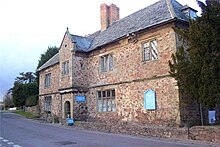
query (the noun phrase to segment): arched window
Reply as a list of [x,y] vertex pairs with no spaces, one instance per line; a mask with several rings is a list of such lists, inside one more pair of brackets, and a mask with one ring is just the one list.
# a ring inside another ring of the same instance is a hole
[[156,95],[155,91],[151,90],[147,90],[144,94],[144,109],[149,110],[156,110]]

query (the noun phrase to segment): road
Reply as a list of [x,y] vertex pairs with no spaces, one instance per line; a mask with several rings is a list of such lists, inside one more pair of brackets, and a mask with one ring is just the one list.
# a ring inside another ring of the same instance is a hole
[[55,147],[59,146],[68,147],[195,147],[218,146],[213,144],[206,144],[199,142],[192,142],[180,141],[169,139],[154,138],[144,137],[136,137],[125,135],[87,131],[72,127],[65,127],[57,124],[53,124],[43,123],[39,121],[29,120],[15,114],[6,112],[0,112],[0,147]]

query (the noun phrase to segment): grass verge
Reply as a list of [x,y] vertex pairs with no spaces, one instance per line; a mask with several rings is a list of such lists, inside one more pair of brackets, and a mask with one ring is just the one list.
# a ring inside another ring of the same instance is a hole
[[32,113],[21,111],[15,111],[17,112],[13,112],[27,118],[32,119],[34,119],[38,117],[32,114]]

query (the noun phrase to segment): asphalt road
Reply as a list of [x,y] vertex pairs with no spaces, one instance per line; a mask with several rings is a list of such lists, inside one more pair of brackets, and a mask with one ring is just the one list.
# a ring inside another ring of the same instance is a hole
[[211,144],[207,144],[199,142],[180,141],[168,139],[155,138],[143,137],[136,137],[124,135],[87,131],[72,127],[66,127],[56,124],[50,124],[44,123],[37,121],[29,120],[12,113],[0,112],[0,147],[55,147],[59,146],[68,147],[200,147],[213,146],[217,147],[217,145]]

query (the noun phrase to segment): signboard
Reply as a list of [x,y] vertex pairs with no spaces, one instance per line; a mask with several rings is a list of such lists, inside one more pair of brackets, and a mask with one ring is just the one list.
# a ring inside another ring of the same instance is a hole
[[86,100],[85,96],[76,96],[76,102],[85,102]]
[[69,125],[73,125],[74,123],[74,119],[67,119],[68,126]]
[[212,111],[208,111],[209,117],[209,124],[211,124],[215,123],[216,117],[215,119],[216,111],[214,110]]
[[149,90],[145,92],[144,95],[144,109],[149,110],[156,110],[156,94],[153,90]]

